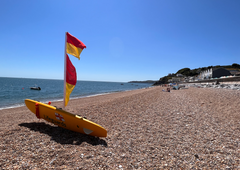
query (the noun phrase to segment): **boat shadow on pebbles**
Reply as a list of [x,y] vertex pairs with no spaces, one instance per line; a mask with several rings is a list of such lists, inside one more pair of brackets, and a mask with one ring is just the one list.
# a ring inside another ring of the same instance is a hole
[[51,140],[53,140],[58,143],[63,144],[81,145],[84,142],[88,142],[86,143],[90,144],[94,146],[97,145],[101,145],[107,147],[107,143],[105,140],[101,139],[98,137],[91,136],[75,132],[69,130],[56,126],[52,126],[43,122],[33,122],[31,123],[23,123],[19,124],[19,126],[28,128],[31,130],[49,135],[51,138]]

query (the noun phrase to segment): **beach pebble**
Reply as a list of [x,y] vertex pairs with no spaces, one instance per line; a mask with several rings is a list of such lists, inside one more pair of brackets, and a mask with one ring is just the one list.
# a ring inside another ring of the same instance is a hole
[[[106,128],[108,133],[106,138],[97,138],[63,129],[41,119],[37,119],[34,114],[25,107],[4,110],[0,110],[0,136],[1,144],[0,165],[1,169],[107,169],[239,169],[239,146],[240,126],[239,122],[240,104],[239,98],[240,94],[240,90],[231,90],[231,88],[239,88],[238,85],[221,86],[208,84],[205,88],[200,88],[190,87],[187,89],[175,90],[170,93],[162,93],[162,87],[157,87],[91,97],[72,100],[66,108],[67,111],[73,111]],[[52,105],[61,106],[62,102],[57,102]]]

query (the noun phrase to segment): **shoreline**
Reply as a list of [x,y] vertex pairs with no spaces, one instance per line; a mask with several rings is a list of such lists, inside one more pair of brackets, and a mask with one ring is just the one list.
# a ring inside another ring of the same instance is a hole
[[[115,93],[129,91],[138,90],[140,89],[135,89],[131,90],[118,91],[106,92],[100,93],[85,95],[84,96],[72,97],[70,95],[70,101],[72,100],[84,98],[89,97],[91,97],[103,95]],[[15,108],[24,107],[25,105],[24,100],[23,103],[17,104],[13,104],[5,106],[0,107],[0,110],[11,109]],[[56,98],[56,99],[50,101],[52,102],[63,102],[63,99],[60,99]],[[45,99],[44,100],[40,100],[40,102],[44,103],[48,103],[49,101],[50,100]],[[142,89],[151,88],[151,86],[149,87],[139,88]]]
[[[41,119],[37,119],[35,115],[28,110],[26,106],[17,108],[0,110],[0,136],[2,153],[0,156],[0,169],[7,169],[99,169],[190,169],[194,168],[199,169],[239,169],[240,159],[239,139],[240,133],[240,99],[240,91],[223,89],[205,88],[196,88],[190,87],[189,89],[171,90],[171,93],[162,91],[163,87],[155,86],[157,87],[127,91],[77,99],[72,99],[68,106],[66,107],[66,111],[83,116],[107,129],[108,133],[107,138],[97,138],[70,131],[56,126]],[[53,106],[61,107],[62,102],[52,102]]]

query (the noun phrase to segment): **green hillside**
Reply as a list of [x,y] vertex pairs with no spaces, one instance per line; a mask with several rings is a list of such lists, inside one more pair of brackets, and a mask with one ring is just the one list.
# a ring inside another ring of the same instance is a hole
[[179,70],[175,73],[169,74],[168,75],[161,78],[155,83],[153,84],[156,85],[163,84],[167,84],[169,79],[173,78],[171,77],[176,77],[177,74],[182,74],[182,75],[187,77],[190,76],[196,76],[201,72],[208,69],[213,68],[224,68],[228,70],[236,70],[240,71],[240,65],[236,63],[231,64],[233,65],[222,65],[222,66],[220,65],[204,67],[193,69],[187,68],[183,68]]

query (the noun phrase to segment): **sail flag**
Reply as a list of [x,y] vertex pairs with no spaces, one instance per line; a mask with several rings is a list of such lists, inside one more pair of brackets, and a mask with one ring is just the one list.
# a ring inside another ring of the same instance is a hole
[[75,86],[77,81],[77,77],[76,70],[69,58],[69,57],[66,53],[66,84],[65,89],[66,87],[65,102],[65,106],[67,106],[70,96],[70,95],[73,90]]
[[66,50],[67,53],[72,55],[76,57],[80,60],[80,55],[83,49],[86,48],[85,44],[83,43],[78,39],[67,32],[66,34],[67,34]]
[[72,55],[80,59],[80,55],[83,49],[87,47],[78,39],[67,32],[66,31],[65,38],[65,43],[64,66],[64,95],[63,99],[64,99],[63,103],[63,107],[64,109],[67,105],[69,101],[70,95],[72,92],[75,86],[77,81],[77,77],[76,70],[71,61],[70,60],[69,55],[68,57],[67,53]]

